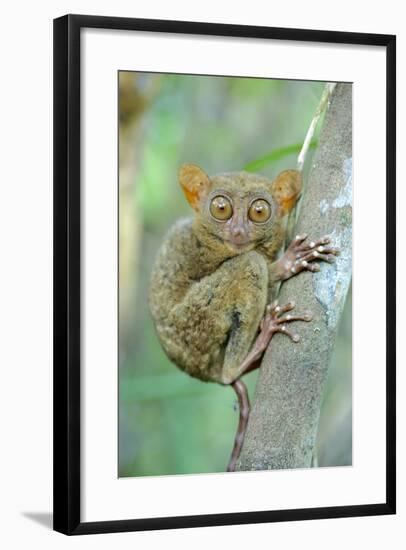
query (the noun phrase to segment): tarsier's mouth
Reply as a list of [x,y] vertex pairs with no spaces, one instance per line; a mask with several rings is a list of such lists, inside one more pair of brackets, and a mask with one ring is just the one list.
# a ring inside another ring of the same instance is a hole
[[229,238],[221,237],[214,232],[208,231],[212,238],[221,243],[233,248],[233,249],[240,250],[247,248],[256,244],[257,241],[250,239],[245,239],[241,240]]
[[226,242],[226,243],[236,249],[241,250],[249,247],[253,245],[254,243],[255,242],[251,240],[247,240],[239,242],[234,240],[229,239],[224,241]]

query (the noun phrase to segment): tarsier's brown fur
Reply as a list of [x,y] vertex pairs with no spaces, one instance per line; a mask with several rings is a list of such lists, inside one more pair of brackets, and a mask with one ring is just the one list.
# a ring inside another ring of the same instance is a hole
[[[295,245],[290,257],[277,259],[277,255],[283,244],[285,236],[285,217],[296,202],[301,190],[301,176],[296,170],[285,170],[273,182],[260,175],[244,172],[219,174],[210,178],[196,165],[184,165],[180,172],[180,182],[186,196],[195,213],[193,218],[177,222],[170,230],[159,252],[152,274],[149,301],[158,337],[167,355],[179,368],[198,379],[231,385],[246,372],[244,361],[252,348],[264,317],[276,283],[289,277],[303,269],[317,270],[318,265],[299,260],[304,257],[310,261],[309,253],[313,253],[314,258],[331,260],[336,251],[322,246],[327,239],[303,247],[304,235]],[[214,218],[210,211],[211,200],[218,195],[227,197],[232,205],[232,217],[226,221]],[[248,216],[250,206],[257,198],[265,200],[270,207],[271,216],[265,223],[253,223]],[[284,330],[274,323],[273,332]],[[309,320],[309,318],[287,316],[293,319]]]

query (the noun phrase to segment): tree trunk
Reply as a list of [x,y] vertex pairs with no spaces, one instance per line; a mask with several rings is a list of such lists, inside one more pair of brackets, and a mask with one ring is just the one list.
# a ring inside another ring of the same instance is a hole
[[311,311],[314,319],[308,323],[295,322],[295,330],[302,338],[296,345],[286,335],[276,334],[263,359],[244,445],[237,467],[240,470],[255,470],[311,467],[317,433],[322,397],[338,326],[351,278],[352,232],[352,86],[348,84],[338,84],[333,92],[303,197],[295,233],[307,233],[312,240],[327,235],[331,236],[333,246],[338,247],[341,253],[334,264],[320,262],[320,272],[315,274],[305,271],[282,284],[279,300],[281,306],[290,300],[296,301],[295,313]]

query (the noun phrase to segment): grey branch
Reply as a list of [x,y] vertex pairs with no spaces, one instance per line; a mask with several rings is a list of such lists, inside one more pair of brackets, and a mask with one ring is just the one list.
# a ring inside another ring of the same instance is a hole
[[351,279],[352,251],[352,88],[350,84],[339,84],[334,89],[301,204],[296,229],[296,233],[307,233],[313,240],[326,235],[331,235],[333,246],[340,248],[341,254],[334,264],[320,263],[320,273],[303,272],[282,284],[279,300],[280,305],[294,299],[297,313],[308,311],[313,312],[313,322],[294,325],[302,339],[296,345],[284,335],[275,335],[262,361],[255,397],[243,449],[237,466],[238,470],[254,470],[311,467],[317,433],[322,397],[339,322]]

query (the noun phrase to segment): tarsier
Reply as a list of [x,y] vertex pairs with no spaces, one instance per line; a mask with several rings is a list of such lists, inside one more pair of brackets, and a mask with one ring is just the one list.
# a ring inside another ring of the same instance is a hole
[[187,164],[181,167],[179,178],[185,195],[195,214],[193,218],[180,221],[171,228],[158,254],[152,274],[149,301],[158,337],[168,357],[181,369],[197,379],[231,385],[237,394],[240,412],[238,427],[228,471],[234,470],[242,447],[249,414],[249,403],[247,389],[240,377],[259,366],[261,358],[273,335],[278,332],[286,334],[296,343],[300,338],[287,327],[293,321],[311,321],[311,313],[293,315],[294,302],[279,306],[273,299],[278,282],[286,280],[304,270],[319,271],[319,265],[314,260],[332,262],[339,251],[331,246],[328,236],[310,242],[306,235],[298,235],[279,259],[278,254],[284,244],[286,229],[286,216],[296,203],[301,191],[301,176],[297,170],[284,170],[273,182],[261,175],[244,172],[224,173],[210,177],[196,165]]

